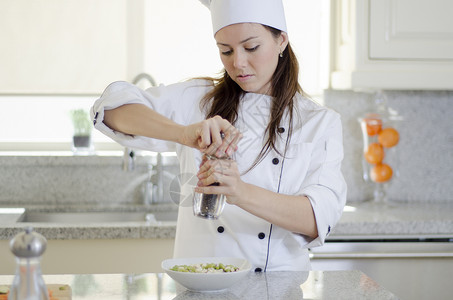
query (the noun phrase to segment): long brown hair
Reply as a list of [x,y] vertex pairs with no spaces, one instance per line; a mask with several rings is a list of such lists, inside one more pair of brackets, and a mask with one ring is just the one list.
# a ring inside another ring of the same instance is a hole
[[[254,168],[265,156],[272,149],[284,157],[276,147],[276,141],[279,134],[278,129],[285,112],[289,115],[289,119],[288,138],[285,144],[288,144],[292,131],[294,100],[296,92],[303,94],[302,89],[298,81],[299,69],[299,65],[296,56],[289,43],[280,57],[275,71],[271,80],[271,93],[272,99],[270,111],[271,116],[265,132],[267,138],[258,156],[248,171]],[[230,78],[225,69],[222,77],[216,78],[207,78],[214,82],[214,88],[207,94],[203,98],[201,102],[201,108],[207,111],[207,118],[218,115],[227,120],[234,125],[238,117],[238,108],[241,99],[246,92],[240,88],[240,86]],[[275,39],[280,37],[281,31],[270,26],[262,25],[269,30]]]

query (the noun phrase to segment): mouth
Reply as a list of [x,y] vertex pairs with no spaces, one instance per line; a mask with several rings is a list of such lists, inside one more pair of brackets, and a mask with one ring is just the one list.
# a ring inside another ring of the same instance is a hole
[[242,82],[249,80],[253,75],[249,74],[245,74],[243,75],[237,75],[237,79]]

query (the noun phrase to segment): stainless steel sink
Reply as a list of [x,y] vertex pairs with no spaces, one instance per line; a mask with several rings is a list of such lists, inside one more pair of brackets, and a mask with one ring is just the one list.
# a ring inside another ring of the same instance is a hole
[[126,222],[176,222],[177,215],[177,211],[142,212],[39,212],[27,211],[17,220],[19,222],[54,223],[74,224],[97,223]]

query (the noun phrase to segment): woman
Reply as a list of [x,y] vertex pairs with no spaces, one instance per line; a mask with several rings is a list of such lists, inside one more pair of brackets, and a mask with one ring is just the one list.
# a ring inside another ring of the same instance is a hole
[[[341,122],[338,114],[311,101],[304,96],[298,82],[298,63],[289,43],[281,0],[204,0],[211,11],[215,39],[225,71],[223,77],[216,79],[196,79],[172,85],[155,87],[144,91],[126,82],[112,83],[92,107],[92,114],[95,127],[125,146],[158,151],[177,151],[182,174],[197,174],[198,180],[195,192],[227,195],[227,204],[219,220],[206,220],[193,216],[190,197],[183,197],[179,208],[174,257],[223,256],[244,257],[250,261],[255,271],[288,270],[310,270],[307,248],[322,245],[325,238],[340,217],[346,198],[346,186],[340,170],[343,155]],[[202,155],[231,156],[234,160],[202,160]],[[185,185],[181,187],[182,195],[192,194],[195,188]],[[209,186],[217,181],[219,186]]]

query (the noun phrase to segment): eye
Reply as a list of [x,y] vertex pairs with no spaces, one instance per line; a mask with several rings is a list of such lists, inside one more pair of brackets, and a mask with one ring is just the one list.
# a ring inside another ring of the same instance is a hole
[[256,51],[259,47],[259,45],[257,45],[257,46],[249,48],[245,48],[248,52],[252,52]]
[[225,56],[228,56],[232,54],[232,50],[228,50],[226,51],[221,51],[221,54]]

